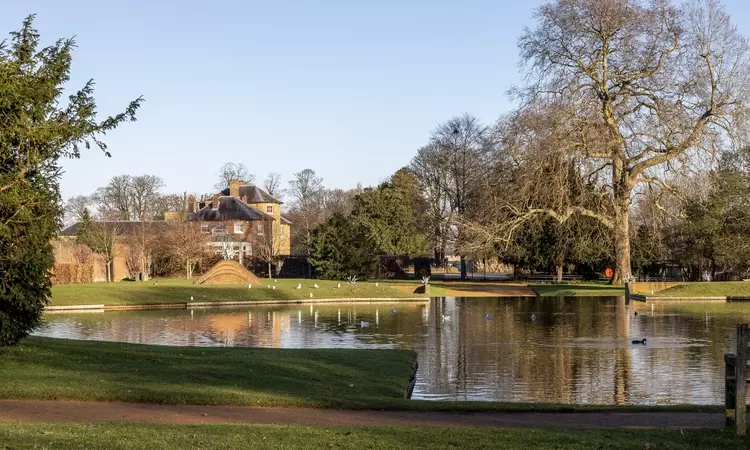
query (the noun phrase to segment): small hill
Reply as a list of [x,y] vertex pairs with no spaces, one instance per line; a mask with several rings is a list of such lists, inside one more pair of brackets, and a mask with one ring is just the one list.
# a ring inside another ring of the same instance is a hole
[[238,262],[233,260],[223,260],[216,264],[205,274],[195,281],[195,284],[200,284],[213,285],[220,284],[224,285],[237,284],[260,284],[260,280],[257,277]]

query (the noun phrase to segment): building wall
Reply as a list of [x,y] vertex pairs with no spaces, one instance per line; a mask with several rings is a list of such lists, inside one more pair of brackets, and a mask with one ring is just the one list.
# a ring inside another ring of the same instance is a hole
[[[229,235],[242,240],[251,242],[253,248],[253,254],[257,253],[254,250],[259,244],[262,236],[258,234],[258,224],[263,224],[263,233],[270,233],[271,229],[270,221],[258,221],[236,220],[229,220],[225,221],[202,221],[198,222],[199,226],[208,225],[210,234],[216,226],[225,226]],[[234,226],[237,222],[243,224],[243,229],[242,233],[235,233]]]
[[[77,244],[73,239],[58,238],[50,242],[54,249],[54,257],[55,265],[61,264],[74,265],[78,263],[75,257],[74,251]],[[115,256],[113,264],[112,277],[113,281],[119,281],[130,276],[126,268],[126,258],[128,247],[119,243],[115,245]],[[92,265],[92,282],[106,282],[106,263],[100,255],[92,254],[88,264]],[[55,267],[53,267],[52,274],[54,280],[55,275]]]
[[[255,208],[264,213],[272,215],[274,219],[274,230],[277,235],[278,255],[289,255],[291,246],[290,233],[290,226],[281,223],[281,208],[279,203],[248,203],[248,205]],[[273,213],[268,213],[268,206],[273,208]]]

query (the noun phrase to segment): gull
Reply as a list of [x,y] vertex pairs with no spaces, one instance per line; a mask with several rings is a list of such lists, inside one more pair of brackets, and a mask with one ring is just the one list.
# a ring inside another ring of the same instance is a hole
[[488,314],[487,316],[486,314],[486,320],[493,320],[493,316]]
[[316,284],[318,283],[315,283],[314,285],[314,289],[315,287],[316,289],[320,287]]
[[364,328],[369,327],[370,325],[370,323],[366,321],[361,321],[361,327]]
[[267,288],[270,288],[272,286],[268,285],[267,284]]
[[251,284],[248,284],[248,289],[250,289],[251,288]]
[[313,297],[313,293],[311,291],[309,294],[310,299],[311,298]]
[[447,315],[441,315],[442,322],[443,321],[450,321],[451,319],[451,317]]
[[277,283],[279,281],[276,279],[274,279],[274,283]]
[[397,313],[397,309],[395,308],[391,308],[390,312],[391,314],[395,314]]
[[275,284],[274,286],[273,284],[272,289],[275,290],[276,288]]
[[340,282],[337,284],[337,288],[340,288],[341,287],[341,283]]
[[379,282],[376,282],[375,285],[375,287],[378,287],[379,286]]
[[300,289],[302,288],[302,284],[300,283],[298,284],[296,289]]
[[532,321],[535,321],[536,319],[536,315],[532,313],[531,318]]
[[194,300],[194,299],[192,295],[190,297],[191,302],[192,301]]

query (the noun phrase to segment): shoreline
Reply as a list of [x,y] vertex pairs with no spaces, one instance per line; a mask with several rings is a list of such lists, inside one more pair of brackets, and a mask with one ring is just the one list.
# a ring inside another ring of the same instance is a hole
[[427,297],[370,297],[366,298],[291,299],[285,300],[266,300],[199,302],[136,304],[129,305],[123,304],[107,305],[103,304],[93,305],[66,305],[56,306],[52,305],[45,307],[45,312],[54,313],[106,312],[111,311],[142,310],[181,309],[197,309],[242,306],[305,304],[357,303],[368,303],[372,304],[379,303],[408,302],[427,302],[431,299]]

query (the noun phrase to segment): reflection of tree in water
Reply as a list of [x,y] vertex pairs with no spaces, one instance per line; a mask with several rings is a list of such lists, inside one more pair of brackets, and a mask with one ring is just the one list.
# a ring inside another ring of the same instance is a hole
[[[723,355],[734,343],[734,324],[750,317],[750,305],[655,305],[653,316],[650,305],[624,303],[624,298],[530,298],[526,299],[442,298],[425,303],[313,305],[268,306],[238,309],[188,310],[133,311],[99,314],[49,315],[41,334],[73,338],[177,345],[279,347],[368,347],[411,348],[418,352],[420,366],[415,397],[434,395],[455,399],[471,399],[581,403],[721,403],[723,393]],[[631,345],[630,340],[647,337],[648,346]],[[361,320],[369,321],[371,327],[361,328]],[[441,321],[441,315],[451,316],[449,321]],[[720,308],[732,308],[728,313]]]

